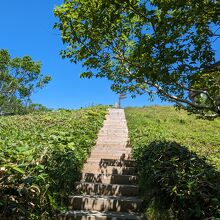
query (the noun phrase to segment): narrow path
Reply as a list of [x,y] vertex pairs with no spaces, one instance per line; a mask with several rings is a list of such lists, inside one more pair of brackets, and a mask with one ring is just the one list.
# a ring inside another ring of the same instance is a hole
[[110,109],[102,128],[99,132],[96,144],[93,148],[89,158],[85,164],[83,170],[81,181],[76,183],[75,186],[76,194],[70,197],[70,205],[71,211],[64,214],[60,215],[60,220],[68,219],[87,220],[123,220],[128,219],[139,220],[144,219],[141,213],[142,207],[142,200],[138,197],[139,193],[139,188],[137,185],[137,180],[135,164],[130,155],[132,149],[126,148],[128,137],[128,130],[124,112],[124,109]]

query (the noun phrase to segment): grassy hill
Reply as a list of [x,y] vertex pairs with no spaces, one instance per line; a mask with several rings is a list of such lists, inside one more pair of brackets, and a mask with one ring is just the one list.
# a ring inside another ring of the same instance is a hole
[[131,145],[133,149],[133,156],[137,161],[140,174],[140,182],[145,200],[146,215],[147,219],[213,219],[220,218],[220,120],[211,121],[207,121],[190,116],[184,111],[177,111],[172,107],[156,107],[136,108],[128,108],[125,110],[128,123],[129,133]]
[[73,189],[73,183],[79,179],[79,175],[83,164],[86,159],[91,148],[94,144],[97,134],[102,125],[106,112],[106,107],[99,106],[73,111],[63,110],[52,112],[44,112],[20,116],[0,117],[0,214],[0,219],[10,219],[13,215],[19,217],[19,219],[50,219],[58,211],[63,207],[65,208],[67,196]]
[[[220,120],[210,121],[201,120],[189,115],[183,111],[176,111],[171,107],[147,107],[145,108],[129,108],[125,110],[128,123],[130,140],[133,150],[133,156],[137,162],[140,175],[140,184],[143,192],[146,218],[150,220],[179,219],[216,219],[220,217]],[[98,131],[101,127],[106,113],[106,107],[99,106],[72,111],[65,110],[35,113],[23,116],[16,116],[0,117],[0,219],[9,219],[12,215],[17,216],[21,219],[49,219],[61,210],[66,208],[67,196],[73,189],[73,183],[79,179],[81,169],[95,141]]]

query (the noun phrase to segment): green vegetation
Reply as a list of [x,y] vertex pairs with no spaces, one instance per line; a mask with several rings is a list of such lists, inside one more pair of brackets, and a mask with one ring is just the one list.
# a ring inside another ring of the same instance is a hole
[[145,203],[146,212],[147,219],[215,219],[220,218],[220,124],[220,120],[210,121],[195,118],[195,116],[189,115],[183,111],[177,111],[172,107],[156,107],[134,108],[130,108],[126,109],[126,116],[128,123],[129,133],[131,145],[133,149],[133,156],[137,161],[140,174],[140,183],[142,187]]
[[67,203],[68,195],[73,189],[74,182],[79,179],[79,175],[83,164],[85,161],[96,138],[98,131],[102,125],[106,111],[106,107],[97,106],[74,111],[66,110],[44,112],[37,112],[23,116],[14,116],[0,117],[0,214],[0,219],[11,219],[14,215],[14,219],[51,219],[59,210],[64,209]]

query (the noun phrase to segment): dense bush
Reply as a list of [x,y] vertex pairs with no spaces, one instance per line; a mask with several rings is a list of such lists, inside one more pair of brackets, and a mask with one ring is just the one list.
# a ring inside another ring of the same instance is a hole
[[13,217],[15,219],[50,219],[59,211],[66,208],[68,195],[73,189],[74,182],[79,179],[81,169],[95,141],[98,131],[102,125],[106,112],[106,107],[99,106],[75,111],[63,110],[53,112],[35,113],[23,116],[16,116],[0,117],[0,212],[0,219],[8,219]]
[[138,109],[134,108],[126,109],[126,115],[128,122],[130,140],[133,148],[133,156],[137,161],[138,167],[140,174],[140,184],[143,192],[145,203],[147,219],[210,219],[220,218],[220,155],[219,148],[220,139],[219,135],[220,125],[220,120],[212,121],[197,120],[193,116],[189,116],[183,112],[178,112],[170,107],[150,107]]
[[[184,147],[174,142],[153,142],[148,146],[146,147],[144,152],[142,152],[142,157],[138,158],[139,168],[142,182],[141,184],[143,189],[147,180],[152,193],[148,194],[149,202],[152,202],[152,198],[156,199],[160,204],[164,203],[166,207],[172,211],[171,215],[175,218],[180,219],[202,219],[214,217],[220,218],[220,210],[217,209],[220,207],[220,173],[218,172],[211,166],[206,163],[205,159],[199,157]],[[161,193],[158,194],[158,188]]]

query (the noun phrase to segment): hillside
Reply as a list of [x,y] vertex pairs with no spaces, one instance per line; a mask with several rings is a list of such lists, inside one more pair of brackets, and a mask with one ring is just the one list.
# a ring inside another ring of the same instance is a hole
[[0,219],[8,219],[14,216],[19,216],[19,219],[50,219],[58,211],[65,208],[67,196],[73,189],[73,184],[79,177],[82,166],[88,155],[92,146],[93,146],[98,132],[102,125],[106,112],[106,107],[102,107],[98,106],[74,111],[66,110],[47,112],[18,116],[0,117],[0,215]]
[[146,215],[147,219],[208,219],[220,217],[220,124],[220,120],[211,121],[207,121],[190,116],[184,111],[177,111],[172,107],[157,107],[135,108],[128,108],[125,110],[128,123],[130,142],[133,149],[133,155],[138,163],[142,189],[145,200]]
[[[213,219],[220,218],[220,120],[206,121],[188,115],[183,111],[177,111],[172,107],[161,107],[155,106],[142,108],[129,108],[125,109],[133,155],[133,157],[137,162],[139,172],[140,184],[144,200],[145,214],[148,220],[181,219]],[[65,110],[37,113],[21,116],[0,117],[0,219],[8,219],[12,216],[19,216],[19,219],[50,219],[61,211],[66,211],[68,196],[72,191],[74,183],[80,179],[80,171],[94,144],[99,130],[102,126],[106,113],[106,107],[98,106],[73,111]]]

